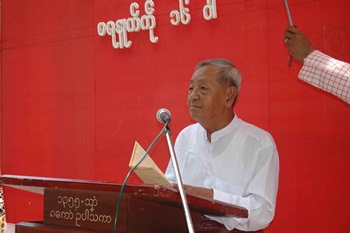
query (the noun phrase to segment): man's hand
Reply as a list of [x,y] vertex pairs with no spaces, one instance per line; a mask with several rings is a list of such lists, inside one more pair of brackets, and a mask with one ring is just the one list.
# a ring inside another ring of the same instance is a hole
[[307,37],[300,31],[295,27],[293,26],[288,26],[284,34],[285,36],[285,42],[288,46],[288,48],[292,56],[296,59],[300,61],[303,61],[314,49],[311,44]]
[[[213,191],[214,190],[205,188],[192,186],[188,185],[183,185],[183,186],[185,193],[190,194],[199,195],[204,197],[213,199]],[[178,189],[178,185],[176,184],[171,184],[171,186]]]

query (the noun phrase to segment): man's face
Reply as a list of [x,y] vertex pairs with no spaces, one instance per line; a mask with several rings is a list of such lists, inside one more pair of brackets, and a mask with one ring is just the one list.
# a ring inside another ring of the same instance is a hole
[[215,69],[210,65],[201,68],[195,71],[191,79],[187,102],[191,118],[201,123],[208,124],[208,123],[212,124],[216,121],[220,121],[223,115],[225,110],[227,110],[227,97],[228,89],[223,86],[218,82],[218,78]]

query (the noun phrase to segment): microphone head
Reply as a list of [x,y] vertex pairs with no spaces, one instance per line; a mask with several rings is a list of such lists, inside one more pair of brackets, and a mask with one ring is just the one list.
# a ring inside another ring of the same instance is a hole
[[169,110],[165,108],[161,108],[161,110],[160,108],[156,114],[156,117],[158,121],[162,123],[166,123],[171,121],[171,114]]

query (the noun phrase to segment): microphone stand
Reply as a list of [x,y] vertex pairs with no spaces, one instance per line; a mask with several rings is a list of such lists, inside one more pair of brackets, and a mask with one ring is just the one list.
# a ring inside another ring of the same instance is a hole
[[164,131],[167,141],[171,157],[172,162],[174,167],[175,173],[177,180],[178,187],[184,209],[187,225],[188,229],[190,233],[195,233],[190,213],[186,197],[184,190],[182,181],[177,161],[172,143],[171,137],[171,133],[170,129],[167,125]]

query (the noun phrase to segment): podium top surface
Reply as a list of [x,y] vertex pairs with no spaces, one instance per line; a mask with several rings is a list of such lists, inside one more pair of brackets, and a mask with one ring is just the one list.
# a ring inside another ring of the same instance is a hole
[[[119,193],[123,185],[116,183],[112,183],[100,181],[90,180],[63,179],[59,178],[38,177],[32,176],[3,175],[0,178],[1,185],[36,193],[44,195],[44,188],[63,189],[90,190],[98,191],[113,192]],[[177,189],[160,185],[140,184],[128,184],[124,187],[123,194],[136,196],[156,202],[167,203],[171,205],[181,205],[181,196]],[[189,207],[193,210],[202,212],[204,214],[231,217],[237,217],[248,218],[248,212],[245,208],[211,199],[205,198],[200,196],[187,194],[186,196]]]

